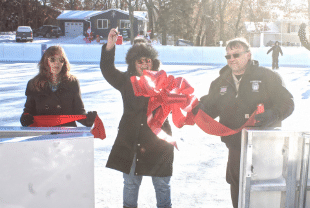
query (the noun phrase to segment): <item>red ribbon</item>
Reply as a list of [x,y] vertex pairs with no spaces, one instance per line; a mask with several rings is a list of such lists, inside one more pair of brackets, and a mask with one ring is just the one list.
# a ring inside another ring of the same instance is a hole
[[[148,125],[157,136],[161,131],[161,126],[171,111],[173,122],[178,129],[186,125],[194,125],[195,123],[204,131],[209,134],[220,136],[226,136],[238,133],[246,126],[254,126],[255,122],[254,118],[256,114],[264,112],[263,104],[255,111],[244,125],[237,129],[233,130],[221,124],[205,113],[201,109],[195,117],[191,111],[198,103],[198,99],[192,94],[194,90],[184,78],[175,78],[171,75],[167,76],[165,71],[162,70],[158,72],[145,70],[144,69],[142,77],[133,76],[131,79],[132,85],[136,96],[150,97],[149,101],[147,114],[148,120]],[[152,112],[156,109],[155,116]]]
[[200,109],[194,119],[195,123],[205,132],[212,135],[221,136],[226,136],[235,134],[241,131],[244,127],[249,126],[254,126],[255,122],[255,115],[259,114],[264,112],[264,107],[261,103],[244,125],[243,125],[239,128],[234,130],[227,127],[220,123],[216,121],[211,117]]
[[[43,115],[39,116],[33,116],[34,118],[34,123],[29,126],[30,127],[52,127],[61,125],[67,123],[84,119],[86,119],[86,115]],[[105,131],[103,123],[99,117],[98,115],[97,115],[94,122],[94,126],[91,130],[91,132],[94,136],[94,138],[96,138],[105,139],[106,137]]]

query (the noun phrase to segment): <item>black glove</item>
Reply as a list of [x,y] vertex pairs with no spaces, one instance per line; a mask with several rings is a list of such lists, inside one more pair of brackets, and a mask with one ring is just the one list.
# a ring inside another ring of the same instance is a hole
[[277,122],[279,118],[277,114],[272,110],[268,109],[263,113],[255,115],[255,119],[257,122],[255,124],[256,127],[266,127],[270,126],[276,122]]
[[34,123],[34,118],[31,114],[25,113],[27,114],[23,113],[20,119],[20,121],[23,127],[26,127]]
[[93,124],[97,115],[97,112],[95,111],[88,111],[87,116],[86,114],[87,119],[86,117],[86,123],[84,124],[88,127],[91,127]]
[[203,103],[202,105],[199,101],[199,104],[197,106],[192,109],[192,113],[195,115],[198,113],[199,109],[203,109],[204,108]]

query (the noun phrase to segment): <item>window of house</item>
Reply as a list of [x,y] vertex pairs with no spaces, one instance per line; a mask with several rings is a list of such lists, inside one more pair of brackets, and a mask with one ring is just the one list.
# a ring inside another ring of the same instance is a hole
[[120,20],[120,28],[123,29],[130,29],[130,20]]
[[108,20],[106,19],[97,19],[97,29],[108,29]]

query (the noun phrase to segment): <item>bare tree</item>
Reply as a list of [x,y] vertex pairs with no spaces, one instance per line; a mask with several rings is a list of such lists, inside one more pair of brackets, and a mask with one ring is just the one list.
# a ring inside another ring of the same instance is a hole
[[224,21],[226,12],[226,7],[229,0],[220,0],[218,1],[219,7],[219,14],[220,18],[219,23],[220,30],[219,31],[220,40],[224,42],[225,44],[226,40],[226,37],[224,29],[225,23]]
[[134,36],[134,28],[133,30],[134,22],[134,1],[130,0],[124,0],[124,2],[126,2],[128,6],[129,12],[130,28],[130,36],[131,44],[133,44]]
[[242,15],[242,11],[244,3],[244,0],[241,0],[240,6],[239,7],[238,18],[236,23],[235,32],[234,34],[236,38],[239,34],[240,29],[244,26],[239,27],[239,26],[241,19]]

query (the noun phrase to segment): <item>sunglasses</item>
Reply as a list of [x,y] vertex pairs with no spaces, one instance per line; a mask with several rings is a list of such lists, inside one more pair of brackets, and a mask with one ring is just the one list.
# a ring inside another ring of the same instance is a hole
[[152,62],[152,59],[147,58],[145,59],[140,59],[136,61],[138,63],[136,64],[141,64],[146,63],[147,64]]
[[226,55],[225,57],[227,60],[231,59],[231,56],[234,56],[232,57],[237,58],[241,56],[241,55],[246,53],[250,51],[245,51],[243,52],[230,55]]
[[47,59],[49,60],[49,61],[53,63],[57,61],[55,60],[58,60],[58,62],[63,63],[65,62],[65,59],[63,58],[59,58],[51,57]]

